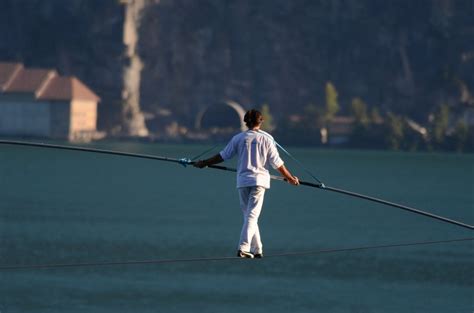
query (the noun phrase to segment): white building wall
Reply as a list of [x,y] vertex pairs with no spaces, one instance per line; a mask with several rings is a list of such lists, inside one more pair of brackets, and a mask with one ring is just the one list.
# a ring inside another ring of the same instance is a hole
[[25,100],[5,99],[0,99],[0,134],[12,136],[18,135],[35,136],[50,136],[50,107],[48,102],[34,102]]
[[97,117],[97,102],[88,100],[73,100],[71,103],[70,129],[71,132],[82,131],[96,131]]

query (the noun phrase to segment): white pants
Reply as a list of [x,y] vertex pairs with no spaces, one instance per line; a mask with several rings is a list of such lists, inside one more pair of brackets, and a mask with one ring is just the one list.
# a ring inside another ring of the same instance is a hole
[[258,221],[264,200],[265,188],[260,186],[254,186],[252,187],[246,187],[238,188],[240,200],[240,205],[243,215],[244,220],[238,249],[243,251],[255,253],[263,253],[263,248],[258,225]]

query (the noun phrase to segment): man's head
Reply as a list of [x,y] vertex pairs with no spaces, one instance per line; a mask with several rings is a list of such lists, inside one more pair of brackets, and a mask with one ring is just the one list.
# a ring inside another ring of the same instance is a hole
[[249,129],[252,129],[256,127],[260,127],[263,122],[263,115],[257,110],[253,109],[248,111],[247,111],[244,117],[244,121]]

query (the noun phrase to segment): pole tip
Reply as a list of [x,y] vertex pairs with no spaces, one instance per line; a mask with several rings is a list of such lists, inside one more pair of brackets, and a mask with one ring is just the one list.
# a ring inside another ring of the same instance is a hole
[[179,161],[179,165],[180,164],[184,167],[185,167],[193,162],[188,158],[182,158],[177,161]]

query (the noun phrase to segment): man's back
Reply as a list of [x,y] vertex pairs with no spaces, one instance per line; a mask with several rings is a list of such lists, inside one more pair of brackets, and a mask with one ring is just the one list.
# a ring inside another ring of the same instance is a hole
[[237,175],[237,187],[257,186],[261,186],[266,188],[270,188],[270,177],[268,169],[269,165],[276,169],[283,165],[283,162],[279,156],[272,137],[268,134],[261,131],[251,130],[235,135],[230,142],[220,154],[225,161],[236,155],[238,156]]

